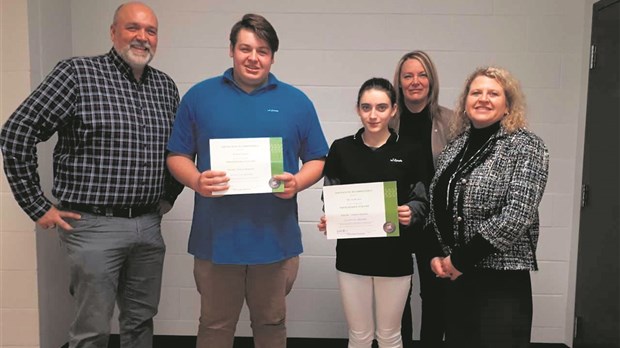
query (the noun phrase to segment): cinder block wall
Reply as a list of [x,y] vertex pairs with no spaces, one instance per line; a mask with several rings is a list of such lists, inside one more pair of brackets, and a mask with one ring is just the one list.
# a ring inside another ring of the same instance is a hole
[[[587,81],[587,54],[592,0],[473,0],[311,1],[245,1],[153,0],[145,1],[154,8],[160,19],[160,45],[153,65],[172,75],[183,94],[192,85],[208,77],[220,74],[232,64],[228,55],[228,36],[230,28],[244,13],[255,12],[267,16],[278,32],[282,44],[272,71],[282,80],[294,84],[306,92],[314,102],[329,142],[354,132],[360,125],[354,110],[357,89],[364,80],[373,76],[392,78],[395,65],[402,54],[413,49],[423,49],[430,53],[438,67],[441,88],[440,103],[452,107],[467,75],[478,65],[495,64],[509,68],[521,81],[528,98],[530,127],[546,141],[551,154],[550,180],[541,208],[542,229],[538,255],[541,270],[533,275],[535,307],[533,341],[571,344],[578,223],[578,187],[580,182]],[[290,337],[346,337],[346,325],[341,307],[334,266],[334,244],[316,231],[315,225],[321,213],[320,184],[299,195],[299,210],[305,247],[298,279],[288,299],[288,324]],[[156,333],[164,335],[195,335],[199,303],[192,276],[192,259],[186,251],[194,195],[186,189],[163,224],[168,249],[162,301],[156,323]],[[72,55],[98,54],[110,50],[109,27],[113,11],[121,1],[70,1]],[[6,49],[7,45],[23,45],[20,40],[6,40],[7,8],[23,12],[23,3],[15,0],[2,0],[2,22],[3,121],[27,93],[27,59],[18,59]],[[20,215],[2,178],[2,280],[18,272],[22,276],[36,272],[35,256],[7,252],[18,237],[27,252],[34,248],[34,235],[19,234],[4,227]],[[31,281],[20,286],[26,292],[34,292],[24,304],[25,312],[36,318],[38,309],[32,299],[37,296]],[[251,335],[248,315],[244,309],[238,329],[238,335]],[[413,307],[415,322],[419,325],[419,299],[414,295]],[[15,310],[4,302],[0,305],[4,319]],[[33,229],[28,220],[20,219],[19,231]],[[6,268],[12,262],[28,269],[17,271]],[[28,18],[12,16],[23,28]],[[15,86],[22,86],[22,94],[9,100],[15,93]],[[8,296],[3,281],[3,299]],[[59,297],[66,287],[58,286]],[[20,31],[25,41],[28,34]]]
[[[20,209],[13,199],[6,178],[2,175],[0,181],[0,347],[39,347],[39,321],[36,240],[34,224]],[[30,91],[30,61],[28,15],[27,1],[0,0],[0,124],[4,122],[21,101]]]

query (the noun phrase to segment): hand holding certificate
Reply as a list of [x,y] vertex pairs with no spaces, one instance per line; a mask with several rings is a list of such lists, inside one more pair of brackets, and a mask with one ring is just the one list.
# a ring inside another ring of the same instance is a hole
[[274,175],[283,174],[283,161],[282,138],[238,138],[236,139],[210,139],[211,168],[218,170],[225,171],[229,179],[228,185],[230,186],[228,190],[213,192],[213,194],[221,194],[226,195],[283,192],[285,187],[280,181],[273,179]]
[[399,227],[396,182],[377,182],[371,183],[327,186],[323,187],[323,194],[326,220],[327,234],[327,239],[362,238],[399,236]]

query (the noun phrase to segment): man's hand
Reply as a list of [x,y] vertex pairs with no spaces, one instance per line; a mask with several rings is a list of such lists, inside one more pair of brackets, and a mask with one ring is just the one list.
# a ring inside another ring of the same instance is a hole
[[276,196],[282,199],[289,199],[294,198],[297,193],[306,189],[315,183],[321,178],[325,160],[322,157],[321,159],[311,160],[303,164],[299,171],[294,175],[290,173],[286,172],[282,174],[274,176],[275,180],[280,180],[285,186],[285,191],[280,193],[275,193]]
[[276,175],[275,174],[274,179],[281,181],[282,184],[284,184],[284,192],[275,193],[276,196],[282,199],[289,199],[293,198],[298,191],[298,184],[295,175],[287,172],[282,173],[284,174]]
[[228,183],[230,179],[226,176],[226,172],[222,171],[208,170],[201,173],[197,176],[196,181],[192,188],[196,192],[205,197],[219,197],[222,195],[213,195],[214,192],[223,191],[228,189],[229,187]]
[[74,230],[72,226],[63,219],[66,218],[77,220],[81,219],[81,215],[70,211],[65,211],[57,209],[54,205],[52,208],[46,212],[43,216],[36,221],[37,225],[45,229],[55,228],[57,226],[65,230],[69,231]]
[[158,205],[158,214],[162,216],[169,212],[172,208],[172,204],[166,200],[162,199],[160,199]]

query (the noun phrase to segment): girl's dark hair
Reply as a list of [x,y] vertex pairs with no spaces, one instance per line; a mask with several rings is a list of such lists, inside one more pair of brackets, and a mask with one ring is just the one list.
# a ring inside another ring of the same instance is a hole
[[363,93],[368,90],[374,89],[384,91],[389,97],[392,105],[396,104],[396,93],[394,88],[391,82],[386,79],[374,77],[374,78],[369,79],[363,83],[359,90],[357,100],[357,106],[359,106],[360,100]]
[[251,14],[251,13],[243,16],[239,22],[235,23],[231,30],[229,39],[232,49],[236,45],[238,34],[241,29],[245,29],[253,32],[259,38],[267,42],[273,54],[278,50],[279,44],[279,40],[276,32],[272,25],[263,16],[256,14]]

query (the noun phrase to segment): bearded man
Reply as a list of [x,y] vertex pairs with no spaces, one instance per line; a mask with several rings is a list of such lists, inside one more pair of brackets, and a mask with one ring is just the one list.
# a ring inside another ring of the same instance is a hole
[[[178,89],[170,77],[148,65],[156,51],[158,40],[158,20],[152,9],[138,1],[122,4],[116,11],[110,30],[113,47],[107,54],[91,57],[77,57],[61,61],[10,117],[0,132],[0,145],[4,158],[4,169],[15,198],[26,214],[42,229],[55,229],[67,252],[70,270],[70,291],[76,303],[76,314],[69,331],[69,347],[107,347],[114,305],[118,303],[121,347],[152,347],[153,321],[159,302],[165,247],[160,228],[162,214],[168,211],[183,187],[170,176],[165,165],[166,147],[179,101]],[[58,137],[53,156],[53,202],[43,194],[37,169],[37,144],[51,138],[56,132]]]

